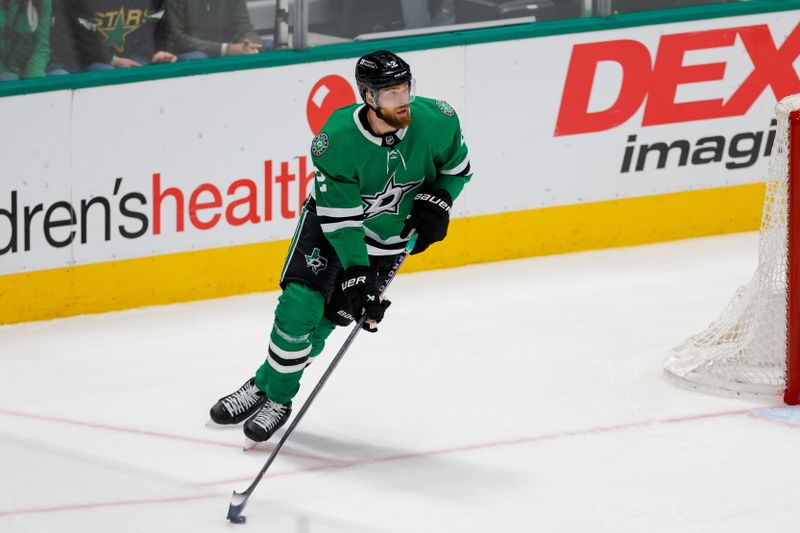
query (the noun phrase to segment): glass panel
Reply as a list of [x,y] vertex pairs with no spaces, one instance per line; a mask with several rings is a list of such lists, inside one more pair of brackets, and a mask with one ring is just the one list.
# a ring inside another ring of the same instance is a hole
[[[331,35],[346,39],[353,39],[363,36],[392,32],[413,34],[424,33],[419,30],[448,31],[464,24],[473,26],[477,23],[486,26],[505,24],[512,22],[529,22],[577,17],[581,17],[583,0],[361,0],[308,0],[311,21],[310,31]],[[329,17],[322,15],[324,10],[328,11]],[[338,9],[330,10],[332,5],[337,5]]]
[[308,0],[310,19],[310,32],[317,33],[317,41],[325,42],[325,36],[341,39],[352,39],[380,37],[387,32],[391,37],[481,27],[568,19],[591,15],[602,16],[619,13],[728,2],[736,0],[499,0]]
[[273,49],[273,39],[277,0],[101,0],[1,0],[0,5],[0,79],[29,78],[78,72],[140,67],[145,65],[202,59],[212,57],[261,53]]
[[[280,8],[305,1],[307,5],[307,46],[316,46],[387,34],[392,37],[471,28],[575,18],[593,13],[597,16],[638,11],[719,3],[733,0],[165,0],[1,0],[0,5],[0,81],[121,68],[136,68],[152,64],[191,61],[212,57],[262,53],[293,45],[289,34],[292,18]],[[277,20],[281,42],[273,42]]]
[[457,20],[462,23],[520,18],[533,18],[535,22],[571,18],[577,18],[582,16],[583,0],[536,0],[532,1],[520,0],[491,1],[469,0],[456,0],[456,7]]

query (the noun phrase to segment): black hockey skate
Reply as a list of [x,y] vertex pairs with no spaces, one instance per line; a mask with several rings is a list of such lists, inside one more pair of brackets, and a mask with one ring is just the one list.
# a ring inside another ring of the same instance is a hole
[[291,413],[291,401],[287,404],[280,404],[267,399],[261,409],[244,424],[243,430],[247,439],[245,446],[245,450],[250,449],[258,443],[266,441],[282,426],[287,422]]
[[255,385],[255,378],[251,378],[246,382],[236,391],[222,398],[211,408],[210,413],[211,421],[216,424],[223,425],[235,425],[247,419],[257,412],[262,405],[266,402],[266,394],[258,389]]

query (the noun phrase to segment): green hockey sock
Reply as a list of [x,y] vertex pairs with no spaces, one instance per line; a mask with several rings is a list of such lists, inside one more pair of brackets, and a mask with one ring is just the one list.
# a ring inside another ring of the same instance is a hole
[[275,319],[270,336],[268,356],[256,373],[256,385],[260,390],[265,391],[269,399],[278,403],[288,403],[296,395],[303,372],[310,358],[319,354],[323,349],[325,340],[335,327],[333,323],[322,316],[325,302],[323,296],[315,290],[303,284],[290,282],[279,298],[279,302],[275,312]]

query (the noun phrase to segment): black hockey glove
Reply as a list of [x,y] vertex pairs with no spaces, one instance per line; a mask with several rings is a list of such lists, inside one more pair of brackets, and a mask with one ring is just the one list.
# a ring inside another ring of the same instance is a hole
[[383,319],[385,310],[391,303],[387,300],[381,301],[379,292],[376,272],[368,266],[352,266],[345,270],[341,286],[352,315],[358,319],[364,313],[367,318],[362,328],[371,332],[377,331],[377,324]]
[[432,193],[421,193],[416,195],[412,209],[407,218],[401,235],[406,238],[412,229],[416,229],[417,239],[412,255],[422,252],[432,244],[443,240],[447,233],[452,202],[451,194],[440,188]]

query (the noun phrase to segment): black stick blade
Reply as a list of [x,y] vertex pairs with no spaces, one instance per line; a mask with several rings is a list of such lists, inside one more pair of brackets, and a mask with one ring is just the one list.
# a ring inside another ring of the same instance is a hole
[[232,523],[241,524],[246,522],[246,517],[241,514],[247,502],[247,495],[245,494],[238,493],[234,490],[228,510],[227,519]]

